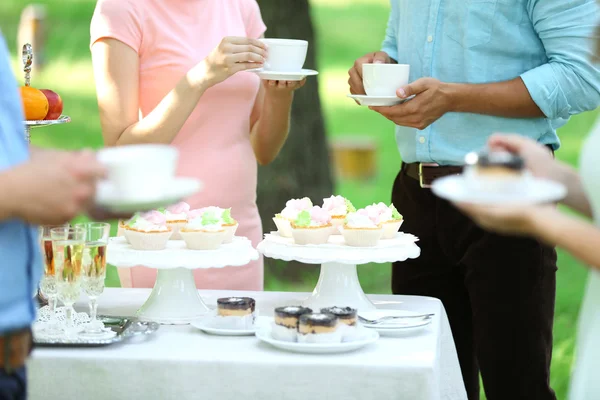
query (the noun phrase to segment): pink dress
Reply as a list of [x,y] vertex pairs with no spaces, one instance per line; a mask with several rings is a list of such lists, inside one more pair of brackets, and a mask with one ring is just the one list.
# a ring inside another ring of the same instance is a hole
[[[91,24],[91,44],[102,38],[114,38],[133,48],[140,56],[140,78],[139,101],[142,117],[151,112],[187,71],[203,59],[227,36],[261,37],[266,29],[256,0],[99,0]],[[250,141],[250,116],[261,82],[255,74],[242,72],[207,90],[173,142],[180,152],[179,175],[200,178],[204,184],[204,190],[187,200],[193,209],[208,206],[231,207],[233,216],[239,223],[238,235],[248,237],[256,247],[262,236],[262,228],[256,203],[257,164]],[[222,269],[194,270],[197,288],[243,290],[263,290],[263,266],[262,259],[243,267],[229,267]],[[153,287],[157,270],[137,267],[119,270],[123,286]]]

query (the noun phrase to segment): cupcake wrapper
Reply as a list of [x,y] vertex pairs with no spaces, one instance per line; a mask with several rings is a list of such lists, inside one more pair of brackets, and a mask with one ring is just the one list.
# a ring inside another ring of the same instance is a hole
[[331,221],[332,227],[332,235],[340,235],[341,233],[339,228],[343,226],[345,222],[346,217],[332,217]]
[[292,236],[294,240],[295,244],[302,245],[306,245],[311,244],[318,245],[327,243],[331,234],[331,227],[327,227],[308,229],[296,228],[292,228]]
[[171,228],[173,233],[170,239],[171,240],[182,240],[182,238],[179,232],[181,228],[185,226],[188,223],[184,222],[177,222],[173,223],[171,222],[167,222],[167,226]]
[[216,328],[225,329],[242,330],[246,330],[254,328],[255,318],[256,318],[255,313],[251,313],[253,314],[242,316],[225,316],[215,315],[212,319],[212,326]]
[[215,250],[219,248],[223,242],[225,238],[227,233],[225,231],[217,232],[191,231],[193,232],[184,231],[180,231],[181,236],[185,242],[188,249],[197,250]]
[[227,226],[222,227],[225,229],[226,234],[225,238],[223,242],[225,244],[232,243],[234,237],[239,225],[237,222],[235,225]]
[[298,334],[298,343],[339,343],[342,341],[342,336],[339,330],[331,333],[307,334]]
[[297,342],[298,335],[296,329],[288,328],[277,324],[273,322],[272,327],[271,333],[273,338],[277,340],[289,342]]
[[393,239],[396,237],[399,230],[403,222],[403,220],[398,220],[400,221],[392,221],[386,222],[382,224],[383,228],[383,232],[382,239]]
[[274,217],[273,220],[278,230],[278,233],[281,237],[290,238],[292,237],[292,230],[291,225],[289,220],[282,218],[280,218]]
[[130,244],[129,240],[126,234],[126,230],[125,226],[120,223],[119,224],[117,233],[117,237],[124,237],[126,242],[126,243]]
[[373,247],[377,246],[382,236],[383,232],[383,228],[377,230],[359,229],[343,229],[342,232],[345,241],[348,246],[357,247]]
[[172,234],[171,231],[151,233],[141,232],[136,231],[132,230],[125,230],[125,236],[128,241],[134,250],[163,250],[166,246],[168,241]]

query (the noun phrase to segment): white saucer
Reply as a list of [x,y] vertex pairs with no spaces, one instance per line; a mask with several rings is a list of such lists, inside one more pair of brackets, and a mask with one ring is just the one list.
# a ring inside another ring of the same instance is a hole
[[254,336],[257,329],[256,325],[251,329],[226,329],[212,326],[210,322],[212,318],[202,318],[191,322],[191,326],[192,326],[208,334],[220,336]]
[[567,194],[567,190],[565,186],[559,183],[553,181],[531,177],[524,190],[517,192],[504,193],[500,192],[474,192],[463,175],[456,176],[449,176],[435,180],[432,185],[432,190],[437,196],[453,202],[465,202],[477,204],[500,205],[521,205],[556,202],[564,198]]
[[300,81],[301,80],[308,76],[318,75],[318,71],[307,69],[303,69],[298,71],[288,72],[266,71],[262,68],[250,70],[247,72],[253,72],[257,74],[261,79],[266,80]]
[[[382,336],[388,336],[392,337],[405,336],[418,332],[426,328],[432,322],[432,318],[426,319],[414,319],[402,319],[386,321],[380,324],[369,324],[361,322],[364,327],[376,331]],[[372,311],[363,311],[359,312],[359,315],[368,319],[375,319],[387,316],[413,316],[422,314],[416,312],[400,310],[374,310]]]
[[96,204],[110,211],[118,213],[129,213],[154,209],[170,205],[178,202],[187,197],[196,193],[201,190],[202,184],[199,180],[192,178],[186,178],[180,177],[175,179],[154,198],[135,199],[123,198],[111,182],[102,182],[97,186],[96,200]]
[[335,343],[307,343],[289,342],[273,339],[270,326],[265,326],[256,331],[256,336],[259,340],[269,344],[279,349],[295,353],[316,354],[329,354],[342,353],[354,351],[364,347],[375,342],[379,339],[379,333],[373,330],[368,330],[364,339],[349,342]]
[[395,96],[376,96],[360,95],[356,95],[348,94],[347,97],[351,98],[357,101],[362,106],[393,106],[407,101],[410,99],[402,99]]

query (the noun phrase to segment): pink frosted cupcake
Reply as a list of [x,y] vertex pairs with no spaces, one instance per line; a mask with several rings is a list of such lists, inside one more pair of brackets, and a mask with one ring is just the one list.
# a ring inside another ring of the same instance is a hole
[[158,211],[150,211],[150,212],[137,215],[125,226],[124,235],[134,250],[160,250],[164,249],[172,234],[172,230],[166,225],[166,218],[164,214]]
[[383,234],[382,239],[392,239],[396,237],[403,222],[403,217],[397,210],[392,203],[389,207],[381,202],[367,207],[366,210],[369,216],[376,215],[378,223],[383,227]]
[[226,238],[228,234],[222,225],[220,217],[213,211],[205,210],[196,210],[190,213],[190,220],[185,226],[180,229],[180,233],[188,248],[194,250],[215,250],[219,248]]
[[167,225],[172,229],[173,233],[170,240],[180,240],[182,239],[179,233],[180,228],[186,225],[188,221],[187,213],[190,211],[190,207],[188,203],[184,202],[180,202],[178,203],[167,207],[164,213],[166,217]]
[[223,243],[227,244],[232,242],[236,232],[240,224],[232,217],[231,213],[231,209],[224,209],[217,207],[212,206],[194,210],[188,212],[188,216],[189,220],[190,220],[199,216],[206,212],[209,212],[217,218],[222,227],[226,232],[226,236]]
[[273,220],[278,230],[278,234],[283,237],[289,238],[292,237],[292,232],[291,223],[297,219],[299,212],[306,210],[310,210],[313,206],[313,202],[307,197],[300,199],[292,199],[286,202],[286,207],[278,214],[276,214]]
[[370,216],[366,209],[362,209],[356,212],[348,214],[343,227],[341,231],[345,241],[348,246],[357,247],[376,247],[383,234],[383,228],[378,222],[378,216],[373,213]]
[[341,196],[330,196],[332,197],[323,200],[323,206],[322,208],[328,212],[332,218],[333,234],[340,234],[339,227],[343,226],[346,217],[349,213],[356,212],[355,208],[350,201],[345,198]]
[[323,244],[327,243],[332,231],[331,217],[328,212],[317,206],[315,206],[309,210],[301,211],[295,221],[291,223],[292,236],[295,243],[300,245],[315,244]]

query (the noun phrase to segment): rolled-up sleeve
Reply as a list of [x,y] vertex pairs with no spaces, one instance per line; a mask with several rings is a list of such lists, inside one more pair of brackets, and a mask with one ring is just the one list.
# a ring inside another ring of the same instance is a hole
[[396,60],[398,59],[397,40],[397,27],[399,22],[398,15],[398,7],[397,0],[391,0],[391,10],[386,31],[386,35],[382,45],[382,51],[388,54],[392,59]]
[[535,103],[549,119],[567,118],[571,115],[594,109],[600,105],[600,73],[599,64],[594,60],[595,44],[597,38],[596,28],[600,18],[600,8],[595,0],[529,0],[528,12],[537,33],[544,46],[548,59],[547,63],[524,73],[521,77]]

